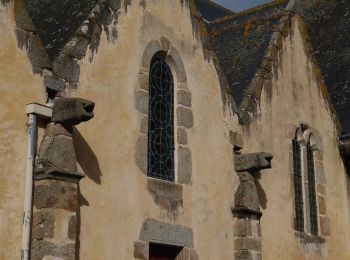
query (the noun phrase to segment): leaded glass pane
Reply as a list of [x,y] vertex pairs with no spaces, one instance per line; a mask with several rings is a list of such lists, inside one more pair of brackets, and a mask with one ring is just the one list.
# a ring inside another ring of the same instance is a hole
[[314,235],[318,235],[318,227],[317,206],[316,194],[315,181],[315,177],[314,160],[314,156],[310,143],[308,143],[307,146],[307,151],[308,171],[308,183],[309,191],[310,211],[311,232]]
[[149,88],[149,118],[148,141],[148,176],[170,181],[174,181],[174,140],[173,105],[173,94],[174,88],[173,77],[170,68],[161,56],[153,59],[150,67]]
[[293,155],[294,177],[294,187],[295,195],[296,225],[296,229],[301,232],[305,231],[304,230],[304,213],[303,206],[304,208],[303,197],[302,175],[301,160],[301,150],[299,142],[295,138],[293,141]]

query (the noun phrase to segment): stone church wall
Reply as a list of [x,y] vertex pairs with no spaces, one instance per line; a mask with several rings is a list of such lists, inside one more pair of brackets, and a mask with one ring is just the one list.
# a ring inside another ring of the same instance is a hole
[[[310,58],[305,38],[305,29],[299,19],[294,18],[288,36],[284,37],[282,49],[278,52],[277,61],[273,70],[270,88],[264,87],[259,107],[260,115],[250,126],[249,130],[245,131],[245,150],[249,151],[262,150],[272,153],[274,157],[271,170],[264,171],[259,182],[262,188],[260,196],[263,215],[261,221],[262,231],[262,250],[264,259],[346,259],[350,257],[348,247],[350,236],[349,206],[346,176],[343,164],[338,149],[336,124],[331,109],[322,92],[322,85],[317,68]],[[305,238],[296,235],[295,224],[292,140],[301,124],[307,125],[317,140],[318,151],[315,159],[320,237],[326,242],[309,241]]]
[[[96,160],[82,158],[81,165],[88,177],[81,181],[81,192],[85,202],[81,207],[80,255],[84,259],[115,259],[116,254],[121,259],[130,259],[134,252],[134,241],[139,241],[141,229],[145,220],[149,218],[193,229],[194,247],[201,259],[231,259],[233,255],[231,205],[233,196],[232,181],[233,175],[232,148],[228,140],[218,77],[213,63],[205,60],[198,36],[194,33],[188,8],[179,1],[147,1],[145,7],[138,5],[136,0],[128,9],[126,15],[119,16],[118,27],[118,40],[113,44],[109,43],[102,37],[99,49],[91,65],[86,59],[81,66],[80,85],[75,95],[95,100],[96,104],[94,122],[88,127],[83,126],[79,127],[80,134],[93,152]],[[146,177],[147,155],[147,138],[146,133],[148,105],[148,70],[151,57],[160,50],[168,51],[168,58],[175,77],[175,158],[175,169],[178,184],[168,184],[150,179]]]
[[[213,62],[204,58],[199,35],[194,27],[187,4],[181,1],[134,1],[119,10],[119,18],[115,28],[118,36],[112,41],[103,30],[97,48],[79,60],[79,84],[71,85],[61,94],[91,99],[96,103],[94,120],[87,126],[78,126],[74,132],[77,159],[80,171],[87,175],[80,183],[80,207],[78,215],[80,259],[130,259],[147,254],[147,240],[158,238],[161,242],[188,241],[183,245],[189,248],[182,253],[187,256],[214,259],[229,259],[233,257],[232,218],[230,209],[233,198],[233,179],[232,146],[229,141],[229,130],[227,126],[237,126],[236,118],[225,112],[218,77]],[[3,166],[2,182],[0,191],[1,225],[1,240],[0,259],[18,259],[20,254],[21,231],[24,191],[26,147],[26,125],[25,104],[33,101],[44,104],[47,100],[43,77],[37,74],[42,68],[30,63],[24,46],[18,47],[22,40],[17,38],[13,4],[0,5],[0,25],[1,89],[2,127],[6,127],[1,133],[3,148],[1,158]],[[177,183],[172,184],[147,178],[145,168],[147,157],[146,131],[147,127],[148,95],[147,82],[149,61],[157,51],[168,51],[167,58],[175,78],[175,168]],[[182,237],[174,238],[142,230],[150,225],[154,227],[165,227],[170,230],[177,229]],[[39,143],[43,134],[40,129]]]
[[1,166],[0,183],[0,259],[20,259],[21,249],[21,233],[23,214],[24,190],[25,173],[27,146],[26,133],[27,129],[26,125],[27,121],[27,117],[25,111],[25,104],[32,102],[44,103],[46,98],[44,85],[40,77],[32,74],[32,66],[27,57],[26,51],[18,47],[16,35],[16,26],[14,20],[14,4],[12,2],[5,5],[0,4],[0,112],[0,162]]
[[[229,138],[240,140],[238,133],[244,133],[243,153],[266,151],[274,155],[273,168],[262,172],[260,180],[260,204],[262,209],[261,230],[255,232],[262,236],[262,256],[266,259],[322,259],[349,259],[347,247],[350,241],[349,208],[344,170],[337,145],[337,132],[330,108],[322,93],[315,68],[307,53],[299,21],[293,20],[291,33],[284,40],[271,80],[270,88],[264,87],[259,107],[260,117],[250,123],[249,129],[242,129],[223,101],[218,75],[213,62],[204,55],[199,33],[185,1],[134,0],[125,2],[125,6],[118,11],[118,22],[111,29],[115,38],[111,39],[107,29],[99,31],[98,44],[74,61],[79,69],[77,80],[61,94],[93,100],[96,104],[95,117],[89,124],[76,126],[73,136],[79,170],[87,176],[80,183],[79,209],[77,215],[80,259],[143,259],[147,254],[150,241],[182,244],[185,248],[183,255],[191,259],[234,259],[233,219],[231,208],[239,179],[234,172],[232,145]],[[19,259],[23,208],[26,155],[26,125],[25,104],[31,102],[46,103],[46,94],[43,77],[32,72],[37,68],[30,63],[26,49],[17,45],[21,42],[15,23],[13,2],[0,5],[0,144],[0,162],[2,166],[0,177],[0,259]],[[165,52],[175,79],[175,184],[147,178],[148,66],[153,55],[161,51]],[[325,244],[309,243],[295,235],[292,154],[291,145],[297,129],[303,122],[318,135],[320,154],[317,158],[319,166],[318,176],[320,200],[324,200],[325,207],[322,211],[323,222],[320,226]],[[39,131],[39,142],[42,135],[42,127]]]

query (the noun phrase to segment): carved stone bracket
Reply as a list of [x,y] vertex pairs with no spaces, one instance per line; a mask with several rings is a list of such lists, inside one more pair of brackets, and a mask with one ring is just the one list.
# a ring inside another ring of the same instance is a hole
[[78,234],[78,225],[77,216],[78,206],[79,180],[85,176],[78,172],[75,152],[72,135],[73,126],[89,120],[93,117],[94,102],[77,98],[61,98],[56,100],[51,121],[46,127],[44,137],[40,145],[38,156],[35,167],[34,186],[33,216],[31,244],[31,260],[52,258],[67,259],[76,259],[76,255]]
[[80,179],[84,176],[77,172],[76,158],[72,135],[73,126],[86,121],[90,120],[93,116],[94,103],[87,100],[76,98],[60,98],[55,103],[53,110],[53,115],[50,122],[45,129],[45,135],[41,143],[35,167],[35,179],[43,179],[47,178],[52,179]]
[[262,259],[261,250],[262,246],[261,241],[260,219],[262,215],[260,210],[259,197],[256,178],[260,170],[271,168],[271,161],[273,157],[271,154],[263,152],[259,153],[242,154],[238,154],[236,148],[236,153],[234,156],[234,166],[240,181],[238,188],[235,194],[235,200],[232,208],[232,212],[234,216],[234,228],[233,232],[234,236],[234,241],[235,259],[247,260],[250,259]]
[[260,218],[262,214],[261,213],[259,203],[259,198],[256,183],[256,175],[260,170],[264,169],[271,168],[271,161],[273,157],[271,154],[263,152],[259,153],[241,154],[236,154],[234,158],[235,170],[239,177],[240,183],[238,188],[235,194],[235,202],[232,211],[235,216],[240,217],[248,216]]

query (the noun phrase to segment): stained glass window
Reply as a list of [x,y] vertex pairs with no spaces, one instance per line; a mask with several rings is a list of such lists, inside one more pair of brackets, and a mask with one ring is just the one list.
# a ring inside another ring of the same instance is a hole
[[305,231],[304,230],[304,211],[303,206],[304,208],[303,197],[303,186],[301,162],[301,148],[299,143],[296,137],[293,141],[293,155],[294,177],[294,185],[295,199],[296,229],[301,232]]
[[163,55],[156,55],[151,62],[149,81],[149,117],[148,140],[148,176],[169,181],[174,181],[174,121],[173,117],[174,103],[173,99],[174,85],[173,77],[170,68],[166,62]]
[[307,145],[307,149],[308,177],[309,198],[310,210],[310,218],[311,230],[311,234],[316,235],[318,235],[318,227],[317,206],[316,194],[315,181],[315,175],[314,158],[314,154],[310,144],[310,142],[309,141]]

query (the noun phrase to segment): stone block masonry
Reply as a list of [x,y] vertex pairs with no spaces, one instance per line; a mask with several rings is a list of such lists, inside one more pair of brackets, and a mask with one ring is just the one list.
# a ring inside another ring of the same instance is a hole
[[[260,219],[262,215],[260,210],[259,197],[256,184],[257,183],[256,174],[261,170],[271,168],[271,161],[273,157],[271,154],[262,152],[258,153],[240,154],[240,146],[235,146],[233,141],[234,161],[235,169],[239,177],[240,183],[235,194],[234,206],[232,208],[232,212],[234,216],[233,236],[234,250],[234,255],[236,260],[258,260],[262,259],[261,251],[262,249],[261,238]],[[239,140],[242,145],[244,140]],[[234,137],[233,133],[230,137]]]
[[76,215],[78,203],[78,184],[65,181],[45,179],[46,180],[36,180],[34,184],[34,207],[32,227],[31,260],[38,260],[49,256],[60,257],[63,259],[75,259],[77,227]]
[[78,206],[79,180],[84,176],[77,172],[76,158],[72,135],[73,126],[85,121],[90,120],[93,116],[94,103],[90,101],[76,98],[61,98],[56,100],[51,121],[46,128],[45,135],[41,143],[35,167],[33,203],[34,208],[33,213],[31,245],[31,260],[52,259],[61,259],[72,260],[77,258],[78,224],[77,218]]
[[175,91],[174,104],[175,113],[174,118],[174,132],[175,150],[177,151],[178,165],[178,169],[176,178],[176,182],[180,184],[191,184],[192,178],[192,153],[190,147],[190,138],[189,131],[194,127],[195,123],[192,107],[192,95],[187,82],[186,72],[180,55],[170,41],[163,37],[158,40],[153,40],[146,45],[142,58],[141,65],[138,76],[138,81],[134,90],[134,106],[139,115],[139,123],[140,127],[139,136],[137,139],[135,147],[135,161],[138,167],[143,174],[147,175],[148,138],[147,135],[148,131],[149,95],[149,68],[153,57],[158,53],[166,53],[165,61],[173,66],[173,73],[176,74],[176,83],[174,87]]

